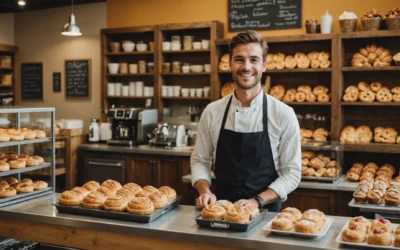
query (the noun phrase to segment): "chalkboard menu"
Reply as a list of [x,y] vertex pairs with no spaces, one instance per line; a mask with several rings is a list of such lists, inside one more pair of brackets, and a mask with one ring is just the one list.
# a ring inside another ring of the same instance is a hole
[[61,92],[61,73],[59,72],[53,72],[53,92]]
[[82,59],[80,60],[66,60],[65,63],[66,84],[66,88],[65,92],[67,97],[90,97],[90,59]]
[[41,63],[22,63],[21,66],[21,99],[43,99],[43,64]]
[[229,32],[249,30],[271,30],[295,28],[301,28],[302,25],[301,20],[301,10],[302,0],[228,0],[228,20]]

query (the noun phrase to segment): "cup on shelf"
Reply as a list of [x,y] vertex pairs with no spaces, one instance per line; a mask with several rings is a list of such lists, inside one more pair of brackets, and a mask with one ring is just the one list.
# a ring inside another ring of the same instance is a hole
[[184,66],[186,65],[182,66],[182,72],[185,73],[189,73],[190,71],[190,66]]
[[209,86],[205,86],[203,89],[204,95],[205,97],[209,97],[210,91],[210,87]]
[[135,96],[136,82],[129,82],[129,96]]
[[150,96],[154,96],[154,87],[149,87],[150,95]]
[[196,88],[191,88],[190,87],[189,92],[190,97],[195,97],[196,95]]
[[181,36],[177,35],[173,35],[172,37],[171,35],[171,42],[177,42],[181,43]]
[[172,51],[176,51],[181,50],[181,43],[177,41],[172,41],[171,44],[171,49]]
[[128,85],[124,86],[126,85],[122,86],[122,96],[128,96],[129,94],[129,86]]
[[211,65],[209,64],[204,64],[204,71],[207,72],[211,72]]
[[154,51],[154,41],[150,41],[149,44],[149,49],[150,51]]
[[180,96],[180,92],[181,86],[177,85],[176,85],[174,86],[173,87],[173,96],[175,97],[179,97]]
[[115,83],[114,87],[115,85],[115,95],[117,96],[121,96],[121,92],[122,84],[120,83]]
[[135,48],[135,43],[134,43],[130,41],[131,42],[124,42],[122,45],[122,47],[124,52],[132,52]]
[[172,64],[172,71],[173,73],[177,73],[181,72],[181,62],[179,61],[173,61]]
[[193,42],[193,49],[201,49],[202,43],[200,42]]
[[110,74],[117,74],[119,70],[120,65],[118,64],[120,63],[108,63],[107,66],[108,64],[108,69]]
[[167,96],[169,97],[173,97],[173,91],[174,93],[173,86],[167,86]]
[[144,89],[144,96],[146,97],[150,96],[150,87],[145,86]]
[[143,90],[144,82],[142,81],[137,81],[136,84],[136,88],[135,90],[136,96],[143,96]]
[[210,41],[211,40],[206,39],[202,39],[201,42],[201,48],[204,49],[209,49]]
[[154,63],[153,62],[149,62],[148,64],[147,62],[147,68],[149,73],[153,73],[154,71]]
[[138,62],[139,74],[143,74],[146,73],[146,61],[143,60],[139,60]]
[[196,88],[196,97],[202,97],[203,95],[203,88]]
[[190,50],[192,49],[192,45],[194,37],[195,36],[184,36],[183,39],[183,49],[186,50]]
[[203,72],[204,66],[202,65],[190,65],[190,68],[191,72],[195,72],[198,73]]
[[171,42],[167,41],[163,41],[165,42],[162,42],[162,49],[163,51],[167,51],[171,50]]
[[126,63],[120,63],[119,69],[120,67],[120,73],[123,74],[127,74],[128,72],[128,64]]
[[142,51],[147,51],[148,47],[148,45],[143,43],[139,43],[141,44],[137,44],[136,47],[137,51],[144,52]]
[[110,50],[112,53],[116,53],[120,51],[120,43],[118,42],[110,42],[109,44]]
[[168,95],[167,92],[168,92],[167,87],[166,85],[163,85],[161,89],[161,95],[162,97],[166,97]]
[[129,64],[129,73],[132,74],[137,74],[138,72],[138,64]]
[[163,73],[170,73],[171,71],[171,63],[169,62],[164,62],[163,65]]
[[107,95],[110,96],[114,96],[115,94],[115,84],[110,82],[111,83],[107,83]]
[[181,88],[181,91],[182,97],[188,97],[189,95],[189,88]]

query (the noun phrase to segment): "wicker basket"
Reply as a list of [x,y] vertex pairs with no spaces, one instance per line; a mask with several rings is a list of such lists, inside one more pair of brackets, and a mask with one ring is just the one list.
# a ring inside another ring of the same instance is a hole
[[378,18],[361,19],[362,25],[364,30],[367,31],[375,31],[380,29],[382,22],[382,18]]
[[314,23],[310,23],[312,24],[308,24],[304,25],[306,26],[306,32],[307,34],[311,34],[320,33],[320,24]]
[[344,20],[339,20],[341,32],[354,32],[356,30],[357,20],[358,19],[342,19]]
[[388,30],[399,30],[400,28],[400,17],[393,17],[391,18],[387,18],[386,17],[385,22],[387,26]]

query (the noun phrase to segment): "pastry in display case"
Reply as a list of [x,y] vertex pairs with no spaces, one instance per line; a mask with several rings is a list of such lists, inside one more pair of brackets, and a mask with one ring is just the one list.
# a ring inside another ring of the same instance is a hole
[[390,51],[381,46],[377,46],[376,44],[370,44],[372,45],[368,45],[364,48],[360,48],[359,52],[358,53],[354,53],[352,57],[351,64],[354,67],[385,67],[390,66],[393,59]]
[[343,144],[338,142],[330,141],[302,141],[302,180],[336,181],[341,175],[342,171],[343,157]]
[[272,87],[269,94],[279,100],[285,102],[312,102],[310,103],[317,102],[326,103],[330,101],[330,96],[328,88],[322,85],[318,85],[313,87],[307,84],[303,85],[300,85],[296,88],[291,88],[286,90],[284,86],[279,84]]
[[356,128],[350,125],[346,125],[343,129],[340,135],[340,140],[342,143],[353,144],[366,143],[370,143],[373,138],[373,142],[377,143],[394,144],[399,140],[398,133],[396,129],[391,127],[383,127],[379,126],[375,128],[373,132],[370,127],[366,125],[362,125]]
[[391,89],[380,82],[376,81],[369,84],[365,82],[358,82],[357,86],[353,85],[349,85],[345,90],[343,96],[343,102],[354,102],[358,101],[363,102],[385,102],[383,103],[392,102],[400,102],[400,87],[398,86],[391,88]]
[[329,68],[331,64],[330,57],[330,53],[325,51],[317,52],[319,51],[313,51],[308,53],[298,52],[293,55],[287,55],[283,53],[269,53],[266,58],[266,63],[267,61],[266,68],[268,70],[273,70],[292,69],[296,68],[302,69],[311,68],[315,69],[316,68]]

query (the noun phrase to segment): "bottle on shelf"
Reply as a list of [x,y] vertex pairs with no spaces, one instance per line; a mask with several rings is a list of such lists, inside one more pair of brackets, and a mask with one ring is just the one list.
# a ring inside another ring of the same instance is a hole
[[89,128],[89,141],[94,142],[98,142],[100,139],[100,135],[99,122],[98,124],[99,120],[98,118],[92,118],[91,120],[92,122]]

